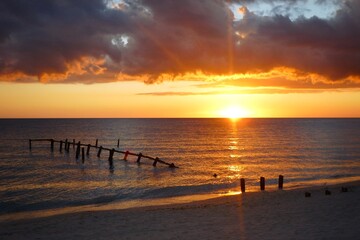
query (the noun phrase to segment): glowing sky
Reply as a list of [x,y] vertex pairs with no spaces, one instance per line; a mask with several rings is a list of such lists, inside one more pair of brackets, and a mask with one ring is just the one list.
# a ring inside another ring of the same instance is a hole
[[0,5],[0,118],[35,117],[225,117],[235,115],[242,117],[360,117],[360,1],[354,0],[176,0],[126,0],[120,1],[86,0],[40,0],[36,1],[14,0],[1,0]]

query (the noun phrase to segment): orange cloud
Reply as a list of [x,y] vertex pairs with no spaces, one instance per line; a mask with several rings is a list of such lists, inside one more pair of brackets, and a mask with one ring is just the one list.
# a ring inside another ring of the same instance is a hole
[[339,9],[331,19],[321,19],[317,17],[292,19],[285,15],[265,16],[252,12],[244,6],[238,9],[243,15],[243,19],[235,20],[230,9],[231,2],[247,3],[252,1],[245,0],[231,1],[184,0],[180,1],[125,0],[120,4],[109,4],[102,0],[79,2],[65,0],[66,4],[57,1],[15,2],[11,0],[3,0],[0,12],[1,16],[0,33],[0,81],[32,82],[38,80],[42,82],[87,83],[138,80],[151,83],[169,80],[186,80],[217,81],[216,85],[253,86],[316,89],[357,88],[360,76],[360,21],[360,2],[355,0],[347,0],[344,4],[340,3]]

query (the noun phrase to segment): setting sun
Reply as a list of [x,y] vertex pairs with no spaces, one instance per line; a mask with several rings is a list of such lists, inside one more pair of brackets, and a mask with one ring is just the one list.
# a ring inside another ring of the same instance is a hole
[[243,108],[236,106],[231,106],[224,109],[219,112],[222,117],[227,118],[233,119],[244,118],[249,117],[250,115],[249,111]]

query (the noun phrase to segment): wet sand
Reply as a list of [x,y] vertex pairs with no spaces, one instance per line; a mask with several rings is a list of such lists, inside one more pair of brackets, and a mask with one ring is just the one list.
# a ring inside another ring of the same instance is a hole
[[[358,239],[360,235],[360,181],[326,187],[332,195],[325,195],[325,187],[319,187],[291,190],[255,192],[181,204],[125,209],[120,210],[90,211],[61,214],[53,216],[13,220],[7,219],[0,222],[0,239],[156,239],[285,239]],[[349,192],[341,192],[341,186],[347,187]],[[312,197],[305,197],[305,192],[310,192]]]

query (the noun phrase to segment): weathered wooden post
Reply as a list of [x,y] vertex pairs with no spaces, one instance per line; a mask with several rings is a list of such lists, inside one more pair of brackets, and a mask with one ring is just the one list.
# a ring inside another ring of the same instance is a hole
[[262,191],[265,190],[265,178],[264,177],[260,177],[260,188]]
[[85,150],[83,146],[82,148],[82,161],[83,165],[85,161]]
[[120,139],[118,139],[117,144],[118,149],[119,147]]
[[89,143],[87,146],[87,150],[86,155],[89,155],[91,145]]
[[240,184],[241,192],[244,193],[245,193],[245,179],[243,178],[240,179]]
[[60,152],[62,152],[63,141],[60,141]]
[[153,166],[156,167],[156,165],[159,159],[160,158],[156,157],[153,163]]
[[102,149],[102,147],[101,145],[98,151],[97,156],[98,157],[100,157]]
[[77,145],[76,154],[76,159],[78,159],[80,154],[80,143],[81,145],[80,140]]
[[51,151],[55,150],[54,149],[54,139],[49,140],[51,141]]
[[68,139],[65,139],[65,151],[68,152],[69,152],[68,145]]
[[114,168],[113,163],[113,157],[115,150],[114,148],[110,150],[109,155],[109,160],[108,158],[109,164],[109,169],[113,169]]
[[98,139],[96,139],[96,143],[95,146],[98,147]]
[[127,156],[128,158],[129,151],[126,151],[124,156],[123,160],[127,160]]
[[75,139],[73,139],[73,149],[75,149]]
[[283,182],[284,178],[283,175],[279,175],[278,188],[279,189],[283,189]]
[[29,139],[29,150],[33,149],[32,148],[32,141],[33,140]]
[[139,164],[142,156],[142,153],[140,153],[139,152],[138,157],[136,162]]

